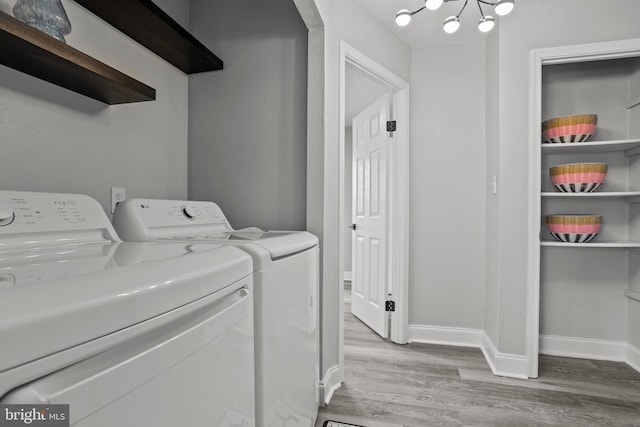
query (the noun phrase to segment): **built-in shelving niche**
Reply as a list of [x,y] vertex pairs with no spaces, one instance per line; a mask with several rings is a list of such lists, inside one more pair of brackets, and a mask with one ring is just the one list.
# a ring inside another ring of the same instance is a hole
[[[618,351],[628,343],[637,346],[640,327],[629,319],[640,312],[637,308],[640,292],[640,158],[640,104],[640,60],[637,56],[624,58],[545,65],[542,69],[541,111],[543,120],[563,115],[593,113],[598,115],[598,128],[588,143],[540,144],[541,171],[539,201],[542,215],[540,230],[540,352],[578,357],[608,358],[629,361]],[[570,194],[556,192],[550,181],[548,168],[560,164],[577,162],[606,162],[609,168],[605,183],[596,193]],[[548,232],[544,220],[545,214],[599,214],[603,216],[603,225],[600,233],[591,243],[575,244],[556,242]]]

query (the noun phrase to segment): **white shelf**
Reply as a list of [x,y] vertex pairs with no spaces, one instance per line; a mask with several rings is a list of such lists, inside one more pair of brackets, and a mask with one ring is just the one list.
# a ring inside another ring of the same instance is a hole
[[629,249],[640,249],[640,242],[636,241],[621,241],[609,242],[603,241],[599,242],[577,243],[567,243],[563,242],[546,240],[542,240],[539,244],[543,247],[553,247],[576,248],[606,248]]
[[640,302],[640,293],[630,289],[626,289],[624,294],[627,297],[638,302]]
[[602,192],[580,193],[547,192],[542,192],[540,196],[548,198],[566,198],[570,199],[574,198],[581,199],[588,199],[595,198],[593,199],[612,198],[623,198],[628,203],[640,203],[640,191],[629,191],[627,192]]
[[640,96],[633,99],[628,103],[626,108],[629,109],[633,108],[639,105],[640,105]]
[[541,143],[543,154],[592,153],[623,151],[627,157],[640,154],[640,139],[628,139],[624,140],[596,141],[577,143]]

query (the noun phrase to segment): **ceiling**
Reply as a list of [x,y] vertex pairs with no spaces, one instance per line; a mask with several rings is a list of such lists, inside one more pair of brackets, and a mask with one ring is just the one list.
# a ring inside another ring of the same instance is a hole
[[[425,5],[423,0],[351,0],[373,18],[389,29],[409,46],[413,48],[464,42],[480,39],[487,36],[478,31],[477,23],[481,16],[475,1],[471,0],[460,17],[461,25],[459,31],[454,34],[446,34],[442,29],[442,24],[447,17],[457,15],[464,4],[462,0],[451,1],[444,4],[436,11],[424,10],[414,16],[410,24],[405,27],[398,27],[395,23],[395,14],[402,9],[414,11]],[[485,13],[493,9],[488,6],[483,6]],[[497,19],[497,25],[499,25],[499,19]],[[494,13],[490,14],[495,17]]]

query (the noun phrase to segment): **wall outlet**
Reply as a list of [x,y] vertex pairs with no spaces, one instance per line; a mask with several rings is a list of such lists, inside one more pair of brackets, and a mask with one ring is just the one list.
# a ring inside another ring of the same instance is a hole
[[112,187],[111,190],[111,213],[114,213],[117,203],[124,201],[126,198],[126,190],[127,189],[123,188]]

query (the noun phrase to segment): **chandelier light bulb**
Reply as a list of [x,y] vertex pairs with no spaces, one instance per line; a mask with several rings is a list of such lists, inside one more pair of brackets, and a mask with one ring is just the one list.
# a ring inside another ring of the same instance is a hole
[[398,11],[395,16],[395,21],[398,26],[403,27],[408,25],[411,21],[411,14],[407,9],[403,9],[399,11]]
[[486,33],[490,31],[494,28],[495,24],[495,20],[493,17],[489,16],[485,16],[480,20],[478,24],[478,28],[481,32]]
[[443,0],[426,0],[425,3],[425,7],[430,10],[437,10],[443,4]]
[[496,3],[495,10],[496,14],[503,16],[508,14],[513,10],[514,6],[514,0],[500,0]]
[[458,30],[460,26],[460,22],[458,17],[456,16],[450,16],[445,20],[443,25],[443,29],[446,33],[450,34],[454,33]]

